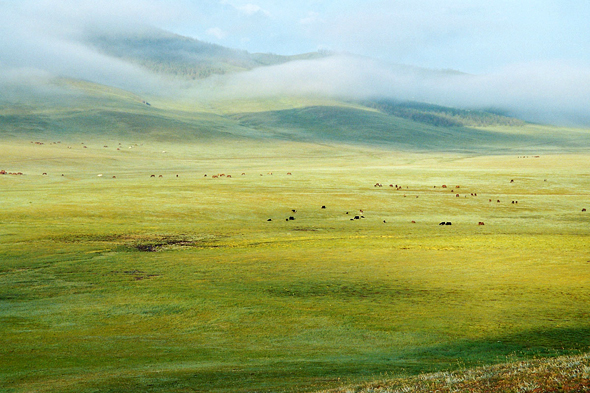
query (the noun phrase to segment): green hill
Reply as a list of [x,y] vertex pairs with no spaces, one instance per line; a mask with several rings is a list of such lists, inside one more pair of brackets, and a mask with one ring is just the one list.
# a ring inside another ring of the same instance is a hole
[[156,29],[144,29],[144,30],[125,35],[100,33],[87,36],[87,43],[104,53],[141,66],[149,70],[160,74],[171,75],[187,79],[201,79],[214,75],[249,70],[259,67],[280,64],[295,60],[306,60],[327,56],[328,52],[320,52],[291,56],[283,56],[275,54],[252,53],[242,50],[233,49]]
[[176,101],[158,96],[144,97],[119,89],[87,82],[58,78],[52,83],[62,91],[53,95],[24,98],[18,103],[6,104],[0,108],[0,134],[5,138],[84,139],[146,141],[178,143],[207,143],[244,140],[257,141],[268,140],[372,147],[412,151],[445,151],[486,153],[515,152],[526,154],[559,149],[577,150],[589,147],[590,142],[586,132],[527,124],[519,120],[481,111],[469,111],[418,103],[394,103],[382,101],[355,103],[317,98],[306,98],[274,100],[243,100],[238,104],[230,102],[202,102]]

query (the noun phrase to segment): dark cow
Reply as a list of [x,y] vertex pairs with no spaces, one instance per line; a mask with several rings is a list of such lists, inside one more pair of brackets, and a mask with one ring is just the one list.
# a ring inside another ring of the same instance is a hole
[[322,208],[320,209],[326,209],[326,206],[324,205],[320,207]]
[[450,222],[446,222],[445,225],[452,225],[452,223]]
[[446,225],[446,222],[440,222],[439,225],[440,226]]
[[583,207],[582,212],[586,212],[587,210],[588,209],[584,208]]
[[296,219],[294,218],[296,217],[291,216],[287,219],[291,221]]
[[295,209],[290,210],[294,213],[295,213],[298,211]]
[[154,174],[150,175],[150,178],[155,178],[156,176],[157,175]]
[[273,219],[268,219],[267,222],[271,222],[272,220]]
[[481,226],[485,225],[485,223],[483,222],[479,222],[478,225]]
[[359,220],[360,219],[360,215],[359,217],[358,215],[354,217],[355,220]]

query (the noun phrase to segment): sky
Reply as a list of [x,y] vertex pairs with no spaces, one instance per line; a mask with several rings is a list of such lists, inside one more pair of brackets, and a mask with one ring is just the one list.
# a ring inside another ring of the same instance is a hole
[[[200,40],[249,51],[289,55],[324,50],[363,56],[368,62],[360,65],[357,57],[347,63],[339,59],[306,67],[300,64],[252,72],[220,82],[254,85],[262,80],[271,90],[284,92],[302,85],[317,93],[319,84],[333,93],[363,91],[367,94],[398,95],[451,105],[512,106],[532,116],[559,112],[561,116],[590,116],[585,113],[590,97],[590,0],[341,0],[336,1],[304,0],[99,0],[0,0],[0,82],[14,80],[25,74],[59,74],[131,88],[134,80],[146,80],[147,76],[134,66],[104,55],[85,45],[80,38],[89,29],[124,32],[140,24],[151,25]],[[385,64],[405,64],[437,70],[453,69],[469,74],[463,78],[424,80],[415,76],[399,75]],[[300,80],[292,80],[293,70]]]

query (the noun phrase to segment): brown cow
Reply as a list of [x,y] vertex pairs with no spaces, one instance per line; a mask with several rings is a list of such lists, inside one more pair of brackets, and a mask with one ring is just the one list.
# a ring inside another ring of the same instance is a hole
[[156,177],[155,174],[153,174],[149,177],[151,178],[155,178]]
[[587,211],[585,207],[584,209],[583,207],[582,212],[586,212]]

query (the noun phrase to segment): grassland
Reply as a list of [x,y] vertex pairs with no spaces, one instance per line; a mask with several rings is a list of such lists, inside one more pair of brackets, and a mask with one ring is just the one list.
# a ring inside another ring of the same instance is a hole
[[[476,139],[493,132],[515,143],[491,139],[488,155],[478,149],[443,149],[443,141],[429,149],[400,149],[399,141],[385,132],[371,143],[363,143],[349,131],[350,138],[317,137],[341,129],[356,106],[350,104],[299,106],[278,101],[273,112],[266,103],[251,103],[232,112],[222,102],[200,111],[159,107],[146,108],[137,97],[121,97],[111,92],[112,102],[64,104],[64,112],[12,108],[11,116],[30,116],[25,130],[21,118],[3,118],[0,169],[25,173],[21,176],[0,175],[0,392],[105,392],[110,391],[193,392],[314,391],[377,379],[385,373],[400,377],[518,360],[586,352],[590,346],[590,224],[590,216],[581,209],[590,207],[587,132],[536,126],[487,130],[449,130]],[[333,126],[304,126],[324,107]],[[383,113],[364,111],[366,122],[385,122]],[[295,138],[297,127],[309,129],[306,138]],[[260,122],[262,117],[281,123],[283,129]],[[401,119],[401,130],[419,126]],[[411,136],[403,139],[404,146],[414,146]],[[563,146],[538,142],[564,140]],[[426,126],[422,132],[443,132]]]

